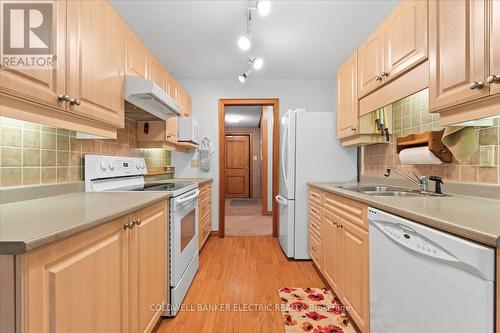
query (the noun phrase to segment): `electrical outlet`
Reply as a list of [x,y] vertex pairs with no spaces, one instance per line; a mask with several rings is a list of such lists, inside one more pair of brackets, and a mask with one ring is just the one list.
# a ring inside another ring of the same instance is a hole
[[495,145],[485,145],[479,147],[479,166],[482,167],[494,167],[495,165],[495,155],[496,157],[495,150]]
[[198,167],[198,160],[196,159],[192,159],[191,162],[191,167],[196,168]]

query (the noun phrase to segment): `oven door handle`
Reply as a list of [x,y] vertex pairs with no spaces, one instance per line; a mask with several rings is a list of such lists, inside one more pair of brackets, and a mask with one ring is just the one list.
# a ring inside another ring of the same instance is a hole
[[191,201],[199,197],[200,191],[198,190],[196,190],[195,194],[193,196],[185,197],[187,198],[177,199],[175,200],[175,204],[181,204],[185,203],[189,201]]

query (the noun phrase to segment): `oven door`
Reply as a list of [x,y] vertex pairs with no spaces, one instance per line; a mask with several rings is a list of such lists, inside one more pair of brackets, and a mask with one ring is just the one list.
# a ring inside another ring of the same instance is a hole
[[170,252],[171,256],[170,271],[170,283],[173,288],[177,285],[193,258],[198,253],[198,205],[199,189],[194,190],[186,193],[174,198],[170,198],[170,215],[171,219],[170,228]]

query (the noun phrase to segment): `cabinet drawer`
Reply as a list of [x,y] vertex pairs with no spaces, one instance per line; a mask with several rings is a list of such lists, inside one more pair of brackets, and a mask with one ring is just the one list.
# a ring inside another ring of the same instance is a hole
[[323,193],[319,190],[314,188],[310,188],[309,193],[309,202],[312,202],[318,204],[316,205],[321,205],[322,202],[321,197],[321,193]]
[[309,237],[309,254],[317,266],[318,268],[322,266],[322,260],[321,245],[321,241],[318,239],[312,234],[310,234]]
[[199,204],[199,217],[200,219],[204,219],[207,214],[211,211],[211,198],[209,197],[207,197],[203,199],[202,198]]
[[321,207],[312,202],[310,202],[309,205],[309,215],[316,219],[317,221],[321,220]]
[[321,240],[322,239],[321,234],[321,222],[310,215],[309,218],[309,228],[310,232],[314,233],[317,237],[317,238]]
[[338,216],[356,225],[361,227],[366,230],[368,229],[367,214],[367,205],[362,203],[329,193],[326,193],[324,197],[324,209],[329,212]]

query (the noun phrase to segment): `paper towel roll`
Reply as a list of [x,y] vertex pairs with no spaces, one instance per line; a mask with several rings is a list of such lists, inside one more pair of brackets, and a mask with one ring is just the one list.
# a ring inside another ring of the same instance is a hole
[[442,164],[442,161],[437,157],[429,150],[428,146],[424,146],[420,147],[403,149],[399,154],[399,157],[402,164]]

